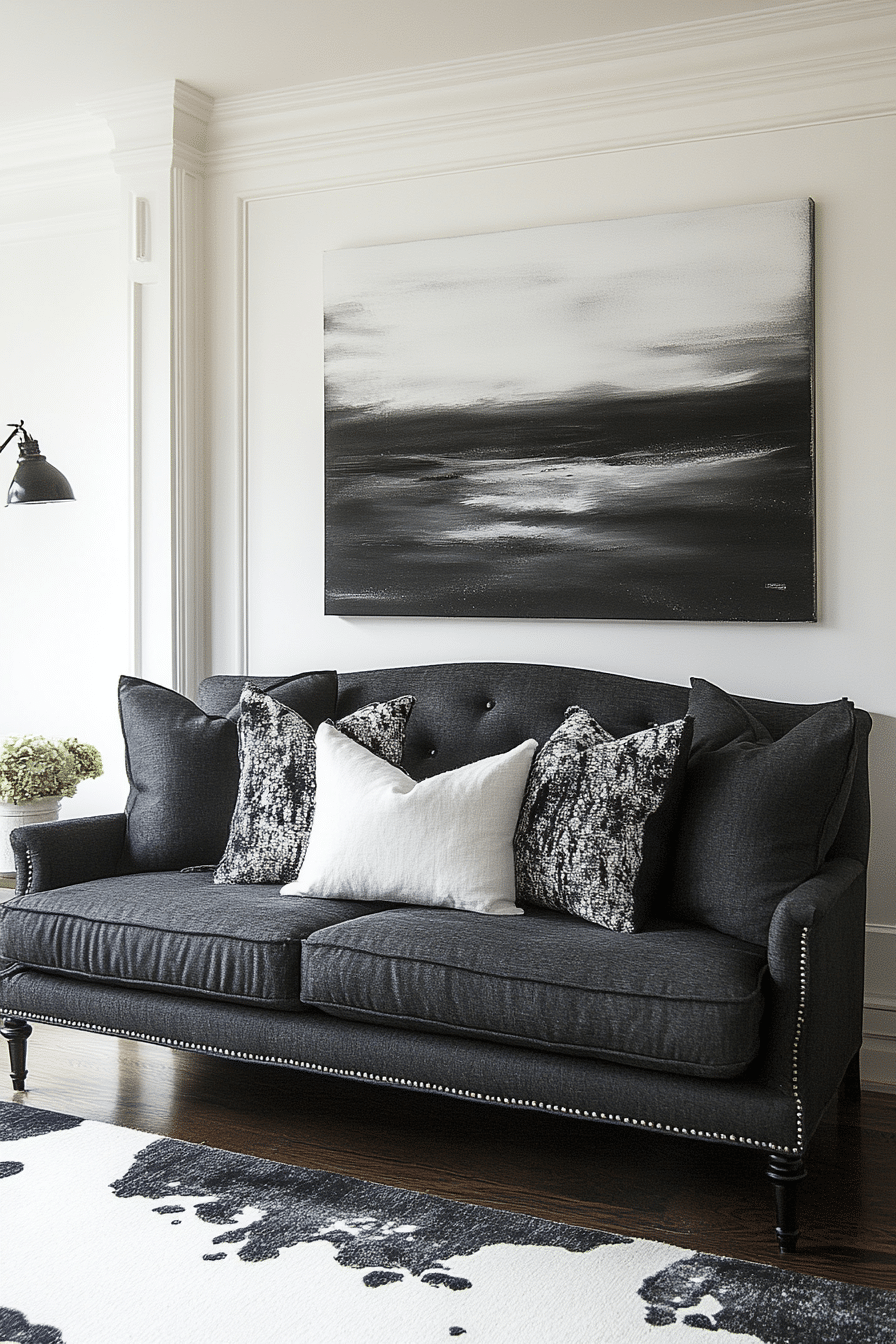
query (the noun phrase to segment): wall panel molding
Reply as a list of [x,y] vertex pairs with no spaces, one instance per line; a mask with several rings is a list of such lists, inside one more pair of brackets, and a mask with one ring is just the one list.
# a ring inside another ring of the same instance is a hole
[[237,553],[236,668],[242,675],[249,672],[249,499],[249,399],[248,395],[249,359],[249,200],[241,197],[238,202],[237,239],[238,292],[237,327],[237,396],[238,474],[236,506],[237,510],[238,544]]
[[114,137],[112,159],[123,188],[122,233],[127,259],[130,320],[131,575],[133,671],[191,695],[203,673],[206,641],[203,398],[203,180],[201,175],[203,122],[213,106],[207,96],[176,81],[131,91],[93,105],[107,120]]
[[206,640],[204,478],[202,343],[203,313],[202,178],[182,163],[171,168],[171,215],[172,237],[170,288],[171,292],[171,450],[173,481],[172,528],[173,685],[187,695],[193,695],[204,674]]

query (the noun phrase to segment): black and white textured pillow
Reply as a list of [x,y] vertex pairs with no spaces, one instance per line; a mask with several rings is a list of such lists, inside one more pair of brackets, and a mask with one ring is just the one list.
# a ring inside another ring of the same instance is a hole
[[607,733],[587,711],[575,705],[567,710],[563,721],[534,758],[514,841],[518,901],[566,911],[616,932],[638,932],[647,918],[651,897],[666,868],[670,833],[681,794],[692,727],[689,718],[653,727],[617,740]]
[[415,703],[415,696],[404,696],[385,702],[374,702],[357,710],[337,721],[335,726],[347,736],[396,767],[400,767],[404,748],[408,720]]
[[[240,781],[227,846],[214,874],[215,883],[286,883],[295,877],[301,867],[314,814],[315,792],[315,730],[302,716],[249,685],[241,695],[239,729]],[[393,765],[400,765],[408,718],[415,702],[411,696],[366,706],[338,721],[337,728]]]

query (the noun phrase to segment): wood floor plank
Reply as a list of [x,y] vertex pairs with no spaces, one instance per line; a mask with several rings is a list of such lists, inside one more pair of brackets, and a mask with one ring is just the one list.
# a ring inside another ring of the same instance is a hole
[[804,1231],[797,1254],[782,1261],[775,1246],[773,1196],[759,1155],[740,1149],[557,1116],[527,1112],[207,1056],[36,1024],[29,1048],[29,1091],[17,1099],[26,1104],[241,1152],[585,1226],[673,1243],[685,1247],[888,1289],[896,1289],[896,1097],[864,1092],[860,1103],[833,1104],[809,1149],[809,1176],[800,1190],[800,1219]]

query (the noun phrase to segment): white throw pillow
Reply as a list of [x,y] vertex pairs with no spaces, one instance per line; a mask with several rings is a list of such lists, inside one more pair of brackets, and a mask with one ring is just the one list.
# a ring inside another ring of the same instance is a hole
[[306,854],[298,878],[284,886],[281,894],[439,906],[493,914],[522,914],[515,902],[513,838],[536,743],[532,738],[505,754],[491,757],[418,782],[325,723],[316,733],[317,790],[315,812]]

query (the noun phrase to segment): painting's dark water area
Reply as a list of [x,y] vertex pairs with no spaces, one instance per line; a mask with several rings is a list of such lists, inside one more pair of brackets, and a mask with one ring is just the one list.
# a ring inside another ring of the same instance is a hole
[[695,396],[517,408],[492,408],[396,416],[377,412],[327,413],[327,609],[328,614],[748,621],[805,621],[815,619],[812,443],[805,390],[776,383],[719,397]]

